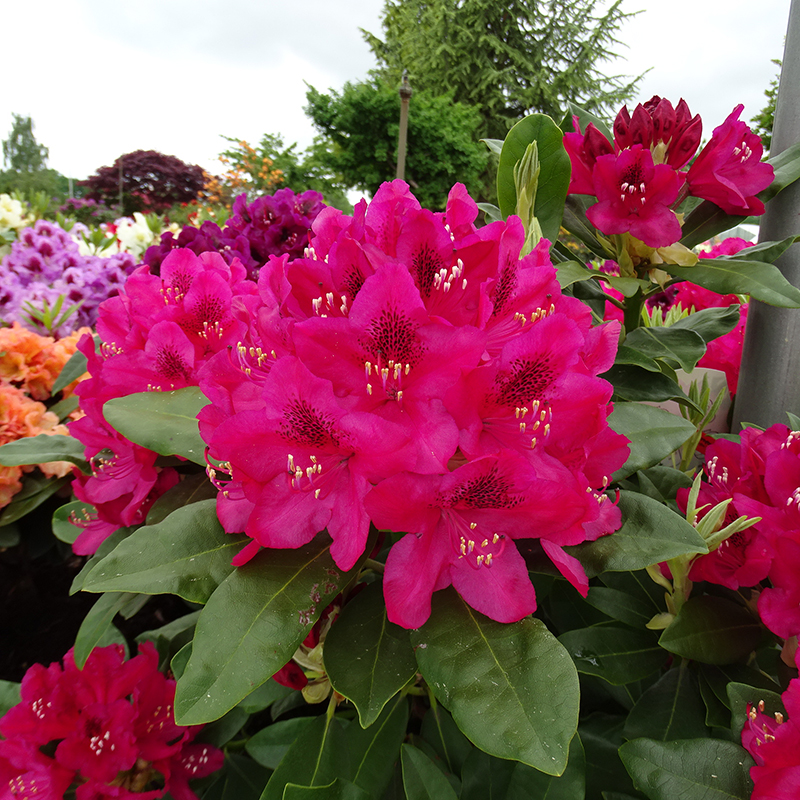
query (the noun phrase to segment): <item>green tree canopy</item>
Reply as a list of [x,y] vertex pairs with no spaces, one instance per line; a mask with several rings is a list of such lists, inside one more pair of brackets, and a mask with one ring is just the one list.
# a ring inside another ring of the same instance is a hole
[[[324,171],[329,171],[345,186],[374,193],[382,182],[395,178],[401,101],[396,86],[377,79],[345,85],[341,93],[324,94],[311,87],[307,94],[308,105],[305,110],[320,133],[312,150],[312,161]],[[472,191],[476,191],[488,159],[486,148],[478,141],[481,118],[476,109],[453,100],[452,95],[436,96],[432,91],[415,91],[410,102],[406,178],[423,207],[443,209],[448,191],[456,181],[462,182]]]
[[0,192],[7,193],[16,191],[28,197],[41,192],[50,197],[56,196],[62,199],[68,194],[68,179],[56,171],[47,167],[48,148],[38,143],[33,132],[34,125],[31,118],[13,114],[13,124],[7,139],[2,141],[3,158],[6,169],[0,173]]
[[399,84],[403,69],[408,69],[412,86],[440,95],[451,93],[456,101],[479,108],[482,119],[480,135],[502,139],[516,120],[531,112],[542,112],[559,119],[569,100],[595,112],[615,111],[617,106],[632,96],[637,81],[620,76],[606,76],[601,69],[602,63],[616,58],[617,32],[629,15],[620,9],[621,0],[616,0],[604,14],[597,11],[598,0],[510,0],[500,3],[495,0],[386,0],[383,13],[383,39],[362,30],[379,63],[377,74],[390,84]]

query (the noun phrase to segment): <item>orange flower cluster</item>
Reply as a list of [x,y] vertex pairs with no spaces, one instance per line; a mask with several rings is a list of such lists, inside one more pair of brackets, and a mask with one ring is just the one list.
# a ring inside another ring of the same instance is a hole
[[259,156],[256,150],[246,140],[240,140],[234,149],[228,151],[219,156],[219,160],[229,169],[221,178],[222,183],[232,195],[247,191],[254,191],[266,194],[274,193],[284,181],[283,172],[279,169],[273,169],[273,161],[265,156]]
[[[90,328],[82,328],[68,336],[58,340],[29,331],[15,322],[11,328],[0,328],[0,379],[20,388],[35,400],[43,401],[50,397],[53,384],[66,363],[76,350],[77,342],[84,333],[91,333]],[[76,379],[63,390],[63,397],[69,397],[80,379]]]
[[[67,427],[59,423],[58,417],[47,409],[41,401],[49,398],[55,381],[66,363],[75,351],[78,339],[91,329],[83,328],[67,337],[58,340],[29,331],[14,323],[13,327],[0,329],[0,445],[23,438],[44,434],[68,435]],[[0,508],[5,507],[22,487],[21,479],[24,473],[32,471],[35,466],[0,466]],[[46,477],[62,477],[70,473],[72,464],[62,461],[37,464]],[[63,389],[64,398],[71,394],[80,377]]]

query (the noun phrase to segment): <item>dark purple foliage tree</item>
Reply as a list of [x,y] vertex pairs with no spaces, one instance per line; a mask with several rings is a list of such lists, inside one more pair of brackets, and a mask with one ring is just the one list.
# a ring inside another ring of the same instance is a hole
[[200,166],[187,164],[176,157],[163,154],[153,150],[147,151],[138,150],[121,156],[110,166],[101,167],[95,174],[79,184],[86,188],[86,197],[109,204],[118,204],[120,200],[120,181],[122,185],[122,212],[129,215],[137,211],[161,213],[175,203],[187,203],[194,199],[205,185],[206,175]]

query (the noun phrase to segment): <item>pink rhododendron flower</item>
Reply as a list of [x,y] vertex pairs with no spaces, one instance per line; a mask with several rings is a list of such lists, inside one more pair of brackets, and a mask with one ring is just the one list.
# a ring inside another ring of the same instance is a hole
[[638,144],[617,154],[598,157],[592,173],[594,190],[599,202],[587,209],[587,218],[602,232],[609,235],[629,232],[650,247],[656,248],[671,245],[680,239],[681,233],[680,223],[670,206],[677,198],[682,182],[676,171],[666,164],[654,164],[651,152]]
[[747,124],[738,119],[744,107],[740,104],[733,110],[724,123],[715,129],[709,142],[700,153],[689,169],[686,178],[691,194],[712,201],[727,213],[744,215],[764,213],[764,203],[755,196],[770,185],[774,177],[774,171],[771,165],[761,162],[763,148],[760,138],[752,132]]
[[[63,670],[59,664],[35,665],[24,676],[21,688],[22,701],[7,712],[0,721],[0,794],[6,785],[12,798],[62,797],[71,785],[76,787],[76,799],[91,800],[110,798],[161,798],[167,791],[177,800],[197,800],[187,781],[209,775],[222,767],[224,756],[217,748],[192,741],[203,726],[188,728],[175,725],[173,711],[175,682],[158,672],[158,655],[151,643],[144,643],[137,656],[125,662],[122,647],[114,645],[93,650],[81,671],[75,666],[72,651],[65,656]],[[44,745],[52,755],[46,755],[40,750]]]

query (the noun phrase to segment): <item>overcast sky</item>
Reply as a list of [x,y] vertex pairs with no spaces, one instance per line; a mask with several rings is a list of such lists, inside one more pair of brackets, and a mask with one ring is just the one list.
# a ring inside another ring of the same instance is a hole
[[[322,91],[365,78],[375,62],[358,28],[379,34],[383,0],[224,0],[41,0],[5,4],[3,15],[4,80],[0,100],[0,139],[9,135],[13,112],[33,118],[37,140],[50,149],[50,166],[68,176],[83,178],[129,151],[152,148],[219,173],[218,155],[226,146],[221,133],[257,143],[263,133],[280,133],[288,144],[297,141],[301,149],[310,143],[315,131],[303,112],[307,83]],[[623,0],[623,10],[642,12],[624,24],[619,33],[622,59],[605,65],[608,74],[637,75],[649,69],[637,101],[658,94],[675,102],[684,96],[692,112],[702,114],[706,139],[738,103],[746,105],[742,118],[749,121],[765,104],[764,91],[779,69],[770,60],[782,57],[791,0]]]

